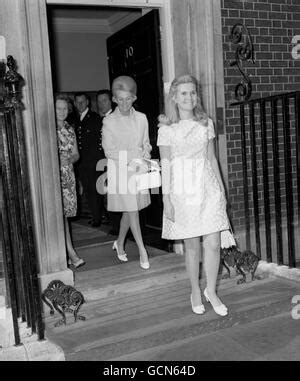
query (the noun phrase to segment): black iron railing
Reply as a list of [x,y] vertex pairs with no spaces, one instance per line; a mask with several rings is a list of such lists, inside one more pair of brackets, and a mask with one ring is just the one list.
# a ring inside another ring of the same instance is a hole
[[37,333],[39,341],[44,339],[44,328],[42,318],[41,300],[37,272],[37,261],[33,230],[33,225],[30,190],[22,118],[22,106],[20,101],[18,88],[21,78],[15,70],[15,64],[13,59],[10,55],[7,59],[8,70],[2,79],[4,85],[5,93],[0,104],[2,113],[1,119],[3,139],[2,174],[3,188],[3,204],[2,215],[3,237],[3,252],[5,271],[5,275],[8,293],[8,302],[12,312],[15,340],[15,344],[19,345],[21,341],[19,330],[19,322],[26,322],[32,333]]
[[299,236],[300,199],[299,191],[300,181],[300,163],[299,159],[300,145],[299,133],[300,129],[300,92],[292,92],[231,104],[235,107],[239,107],[240,117],[243,177],[244,213],[245,217],[244,222],[247,249],[252,248],[251,233],[254,229],[256,252],[261,258],[262,252],[261,238],[264,233],[265,251],[265,257],[268,262],[275,262],[293,267],[297,266],[295,237]]

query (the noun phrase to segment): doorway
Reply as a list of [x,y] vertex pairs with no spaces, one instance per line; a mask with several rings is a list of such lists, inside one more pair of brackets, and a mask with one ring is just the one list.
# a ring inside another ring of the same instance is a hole
[[[146,114],[149,125],[149,133],[150,143],[152,147],[151,157],[154,159],[159,159],[159,150],[157,146],[157,116],[163,112],[164,103],[163,94],[162,65],[159,26],[160,26],[159,13],[157,9],[153,9],[148,13],[111,36],[107,40],[107,47],[109,71],[110,82],[119,75],[131,75],[136,81],[138,90],[137,97],[134,107],[138,110]],[[162,224],[162,197],[156,188],[151,194],[151,204],[146,210],[141,213],[144,221],[144,225],[148,227],[161,228]]]
[[[47,10],[53,82],[54,93],[63,92],[73,98],[75,92],[82,91],[88,94],[91,100],[91,109],[97,113],[96,94],[98,90],[110,88],[111,81],[120,74],[132,75],[136,80],[138,85],[138,100],[135,107],[146,114],[149,122],[149,132],[151,144],[153,146],[152,157],[158,158],[158,149],[156,145],[157,133],[157,117],[163,110],[163,73],[161,56],[159,11],[155,9],[127,8],[92,6],[60,6],[48,5]],[[111,243],[116,238],[114,234],[110,234],[112,221],[101,225],[100,229],[89,229],[88,222],[91,216],[84,195],[81,196],[82,204],[80,215],[72,223],[75,248],[80,248],[94,245]],[[160,233],[162,210],[161,194],[151,194],[151,205],[141,213],[141,223],[146,244],[162,249],[169,249],[169,243],[161,239]]]

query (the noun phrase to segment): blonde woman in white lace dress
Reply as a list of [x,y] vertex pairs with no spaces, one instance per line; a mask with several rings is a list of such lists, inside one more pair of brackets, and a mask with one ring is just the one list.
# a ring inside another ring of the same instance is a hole
[[227,315],[228,310],[216,294],[216,284],[220,260],[220,232],[229,228],[229,224],[226,209],[226,202],[224,188],[214,150],[214,128],[212,120],[203,111],[197,88],[197,81],[191,75],[185,75],[175,79],[172,83],[167,100],[166,115],[160,117],[160,125],[157,143],[160,149],[162,168],[162,177],[164,212],[162,237],[171,240],[183,239],[185,244],[186,265],[191,285],[191,294],[190,299],[193,312],[200,314],[205,313],[205,308],[202,302],[201,291],[199,285],[199,270],[200,236],[203,236],[204,256],[204,266],[206,273],[207,284],[204,294],[206,300],[210,302],[216,313],[222,316]]

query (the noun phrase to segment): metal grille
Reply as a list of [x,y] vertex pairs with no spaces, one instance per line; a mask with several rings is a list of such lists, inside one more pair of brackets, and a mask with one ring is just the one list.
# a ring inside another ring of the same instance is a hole
[[37,333],[39,341],[44,339],[44,328],[42,320],[41,300],[37,272],[37,259],[33,232],[31,198],[29,185],[22,117],[22,106],[18,98],[18,87],[21,77],[15,72],[13,59],[10,55],[7,60],[9,69],[4,78],[6,93],[1,104],[2,114],[1,119],[3,139],[2,177],[3,185],[3,204],[2,215],[3,237],[3,252],[5,272],[8,294],[8,301],[12,311],[15,340],[15,344],[19,345],[21,341],[19,330],[19,321],[26,322],[32,333]]
[[251,240],[251,233],[254,229],[256,252],[261,258],[262,254],[262,238],[265,244],[265,257],[268,262],[275,262],[293,267],[297,267],[296,253],[300,251],[298,246],[300,206],[299,187],[300,183],[300,164],[299,160],[300,144],[299,136],[300,124],[300,92],[293,92],[231,104],[235,107],[239,107],[240,118],[243,176],[244,190],[243,188],[245,223],[246,246],[249,250],[253,244]]

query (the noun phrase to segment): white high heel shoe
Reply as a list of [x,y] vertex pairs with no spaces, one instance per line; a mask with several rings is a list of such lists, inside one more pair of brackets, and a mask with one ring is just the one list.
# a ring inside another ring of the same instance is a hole
[[126,262],[128,261],[127,255],[124,251],[124,254],[120,254],[118,248],[117,241],[114,241],[112,248],[113,250],[117,252],[118,259],[121,261]]
[[147,255],[147,260],[143,262],[142,261],[141,256],[140,254],[139,264],[140,262],[140,267],[145,270],[148,270],[150,267],[149,258],[148,260],[148,255],[147,251],[145,251],[146,257]]
[[149,269],[150,267],[150,265],[149,261],[145,262],[142,262],[140,259],[140,267],[145,270]]
[[[226,306],[224,304],[218,305],[220,306],[215,306],[212,304],[211,304],[214,310],[218,315],[222,316],[226,316],[228,314],[228,310]],[[211,303],[211,302],[207,293],[207,289],[205,287],[204,294],[206,301]]]
[[[148,259],[146,260],[148,261],[142,262],[141,259],[141,255],[140,257],[140,267],[145,270],[148,270],[150,268],[150,264]],[[147,257],[148,258],[148,254]]]
[[205,308],[203,304],[201,303],[200,305],[194,306],[193,303],[192,299],[192,295],[191,293],[190,298],[192,309],[192,311],[196,314],[203,314],[205,312]]
[[78,268],[86,264],[84,260],[80,258],[79,258],[77,262],[74,262],[70,259],[68,259],[68,263],[69,265],[73,265],[76,268]]

